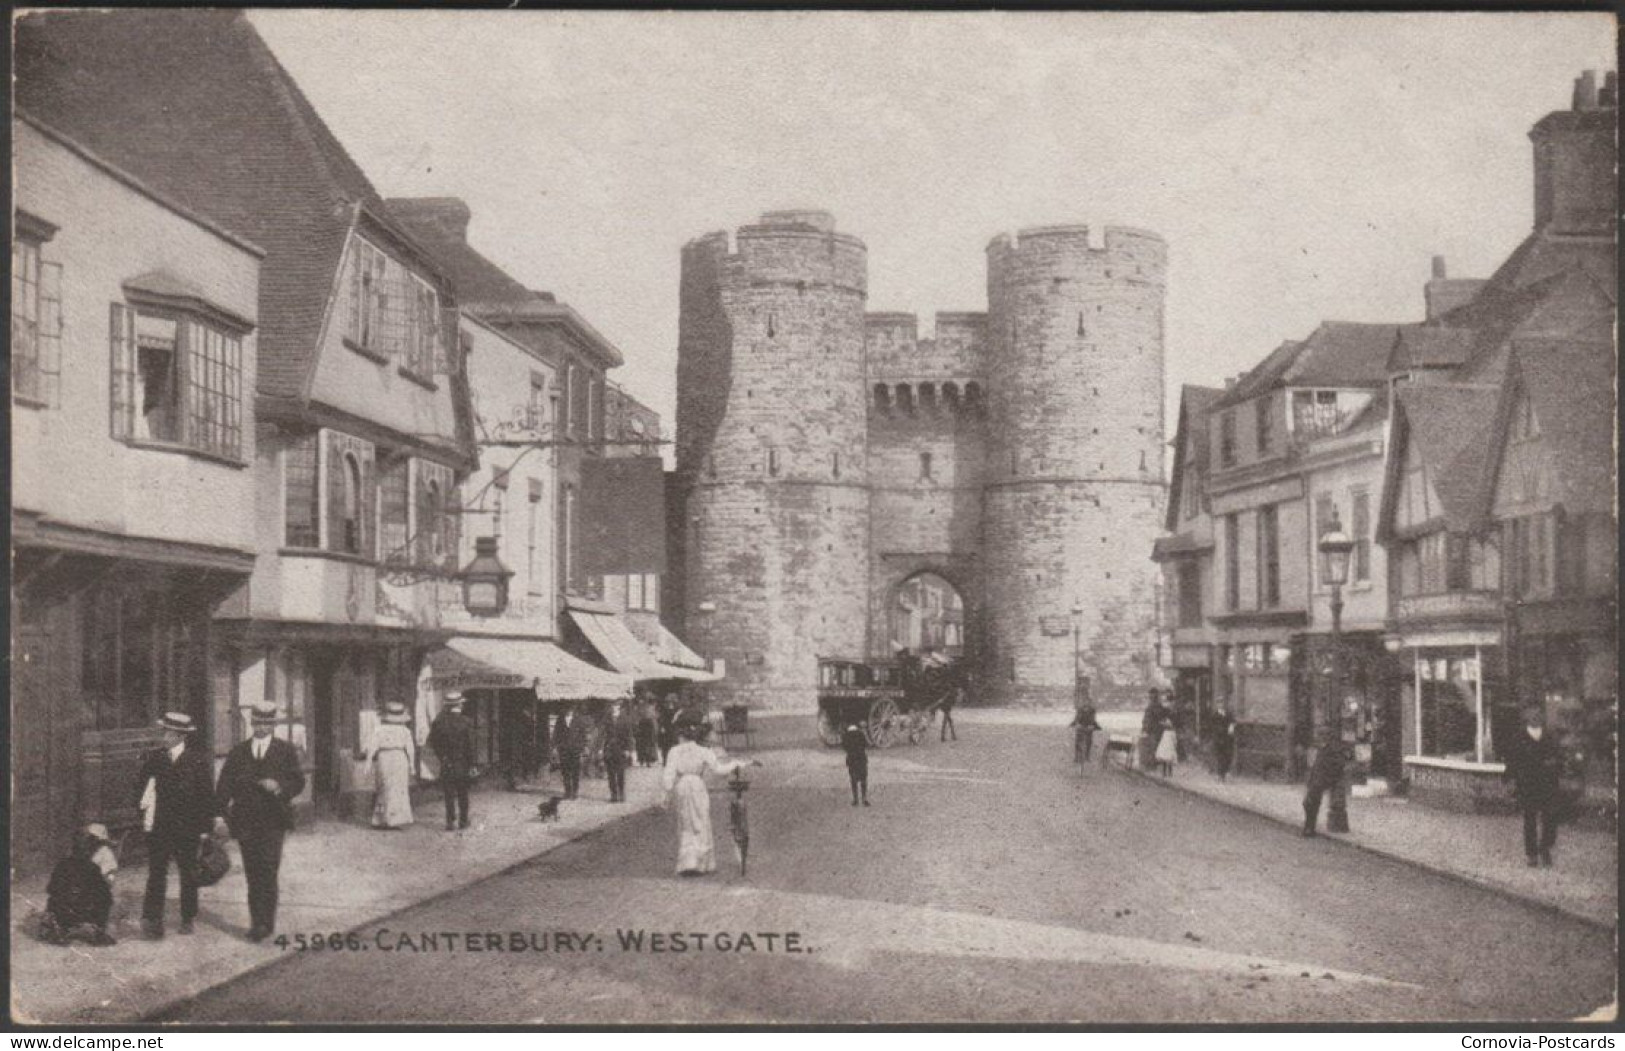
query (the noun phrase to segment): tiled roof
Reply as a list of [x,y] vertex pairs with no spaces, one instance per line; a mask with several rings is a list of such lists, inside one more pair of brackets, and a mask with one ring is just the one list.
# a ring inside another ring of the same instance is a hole
[[1241,403],[1255,395],[1273,387],[1294,361],[1304,344],[1296,341],[1284,341],[1261,362],[1241,377],[1234,386],[1227,388],[1209,408],[1214,409]]
[[28,14],[16,21],[16,99],[18,106],[58,128],[175,201],[253,240],[267,251],[260,278],[258,391],[272,396],[303,397],[344,244],[358,204],[387,223],[378,194],[241,12],[202,9],[63,11]]
[[1489,440],[1499,395],[1494,388],[1445,384],[1402,386],[1396,396],[1407,427],[1410,441],[1418,450],[1443,507],[1446,527],[1453,531],[1473,531],[1481,520]]
[[564,326],[595,352],[604,366],[612,368],[625,363],[621,351],[567,304],[560,303],[549,293],[528,289],[468,244],[463,232],[446,228],[444,209],[453,199],[393,199],[387,203],[395,222],[409,230],[414,241],[424,246],[455,285],[461,307],[484,319],[511,322],[530,321]]
[[1349,387],[1380,387],[1386,380],[1389,360],[1400,326],[1392,324],[1379,324],[1325,321],[1304,341],[1303,349],[1281,376],[1281,385],[1292,386]]
[[[429,250],[454,284],[461,304],[478,312],[480,307],[520,304],[530,301],[553,302],[551,294],[530,290],[468,244],[464,237],[446,228],[439,218],[439,209],[449,206],[449,199],[435,199],[430,203],[411,198],[391,198],[385,203],[395,221],[408,230],[413,238]],[[417,207],[421,203],[438,205],[435,209]]]
[[[1175,528],[1182,499],[1182,490],[1190,462],[1206,466],[1210,443],[1206,414],[1225,392],[1221,389],[1186,384],[1181,386],[1181,397],[1175,439],[1175,470],[1166,510],[1167,528],[1171,530]],[[1188,434],[1192,448],[1189,457],[1184,456],[1185,439]]]
[[1386,365],[1390,374],[1416,368],[1448,368],[1463,364],[1471,354],[1475,340],[1474,330],[1421,324],[1399,326],[1398,337]]
[[[1553,470],[1554,500],[1570,512],[1590,511],[1607,513],[1613,511],[1616,484],[1614,446],[1616,413],[1615,358],[1611,344],[1589,344],[1555,340],[1518,340],[1513,348],[1514,370],[1530,397],[1542,437],[1550,451],[1549,462]],[[1514,385],[1507,383],[1508,398]]]

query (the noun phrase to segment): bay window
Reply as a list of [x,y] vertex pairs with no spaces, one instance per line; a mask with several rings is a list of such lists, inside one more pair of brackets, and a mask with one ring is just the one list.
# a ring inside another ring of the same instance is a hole
[[234,460],[242,459],[242,335],[178,311],[113,303],[110,310],[112,432],[115,437],[126,441],[170,444]]

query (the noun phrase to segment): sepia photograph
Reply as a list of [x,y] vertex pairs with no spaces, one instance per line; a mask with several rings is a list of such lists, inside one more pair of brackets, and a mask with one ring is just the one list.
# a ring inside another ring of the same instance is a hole
[[1611,11],[1429,12],[367,10],[145,7],[14,9],[11,24],[9,991],[13,1027],[908,1027],[1592,1027],[1618,1024],[1617,20]]

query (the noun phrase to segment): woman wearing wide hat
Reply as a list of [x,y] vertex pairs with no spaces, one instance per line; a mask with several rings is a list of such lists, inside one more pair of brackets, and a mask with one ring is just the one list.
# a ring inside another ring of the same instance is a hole
[[725,758],[700,743],[708,729],[701,713],[685,709],[674,721],[673,727],[680,740],[667,754],[663,777],[664,790],[675,805],[679,837],[676,872],[684,876],[696,876],[715,871],[716,867],[709,795],[705,780],[706,773],[726,774],[745,766],[761,766],[760,762]]
[[406,705],[397,701],[386,705],[374,734],[371,755],[375,778],[375,796],[371,822],[375,828],[398,829],[411,825],[414,819],[410,795],[411,772],[415,769],[415,744],[409,725],[410,718]]

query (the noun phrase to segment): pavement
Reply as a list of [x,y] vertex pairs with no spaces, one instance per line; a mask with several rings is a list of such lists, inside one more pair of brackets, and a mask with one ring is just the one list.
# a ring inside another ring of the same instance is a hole
[[[1523,852],[1521,816],[1446,812],[1391,795],[1348,799],[1350,833],[1333,835],[1325,832],[1325,804],[1319,821],[1322,836],[1612,929],[1618,918],[1618,843],[1616,834],[1570,825],[1561,828],[1552,869],[1528,868]],[[1301,830],[1304,786],[1232,776],[1223,782],[1197,762],[1176,763],[1169,778],[1135,768],[1131,772],[1167,788],[1200,796]],[[1138,733],[1138,713],[1107,713],[1100,718],[1105,728],[1119,737]]]
[[[554,824],[535,820],[536,795],[482,790],[474,798],[474,829],[446,834],[437,798],[419,807],[417,826],[393,833],[327,820],[288,838],[278,927],[285,932],[344,932],[419,908],[454,908],[452,892],[495,876],[518,878],[556,855],[563,866],[598,842],[636,844],[638,861],[586,867],[607,892],[604,874],[625,876],[618,901],[631,894],[656,922],[665,922],[658,890],[669,881],[665,818],[641,814],[658,799],[658,770],[630,770],[628,805],[610,805],[601,780],[584,782],[585,795]],[[140,941],[138,920],[144,871],[139,865],[119,874],[117,947],[51,947],[33,936],[44,901],[43,878],[12,887],[12,1013],[15,1021],[115,1023],[153,1016],[186,1017],[203,994],[274,963],[308,965],[312,955],[246,942],[246,892],[239,863],[220,885],[203,890],[197,935],[173,934],[176,888],[171,881],[171,936],[159,943]],[[1072,767],[1065,713],[964,710],[954,713],[965,741],[899,747],[873,754],[878,821],[912,831],[937,828],[951,847],[963,826],[1003,834],[1002,816],[977,804],[964,814],[932,815],[929,803],[945,792],[960,803],[1008,789],[1011,766],[1033,765],[1047,793],[1119,783],[1134,796],[1124,807],[1162,806],[1187,798],[1199,811],[1175,807],[1171,825],[1203,813],[1190,830],[1199,838],[1210,834],[1212,803],[1295,827],[1302,820],[1296,786],[1216,779],[1187,764],[1167,780]],[[1612,926],[1617,909],[1617,841],[1609,834],[1565,829],[1553,870],[1524,868],[1516,818],[1449,814],[1390,799],[1355,799],[1349,809],[1354,832],[1337,839],[1419,870],[1586,921],[1589,928]],[[923,860],[920,848],[910,846],[894,876],[897,886],[878,895],[903,912],[870,905],[822,932],[857,964],[874,952],[862,946],[862,933],[883,922],[894,933],[969,923],[929,915],[934,909],[965,910],[963,881],[986,878],[1009,860],[994,836],[982,836],[975,858],[961,850]],[[845,788],[839,752],[813,747],[811,715],[753,715],[753,750],[769,764],[752,799],[798,811],[808,796],[840,798]],[[972,910],[991,923],[977,938],[1006,946],[1039,942],[1063,956],[1101,966],[1133,959],[1137,968],[1168,963],[1167,946],[1099,943],[1100,932],[1080,942],[1076,933],[1001,926],[1000,908],[983,902]],[[791,916],[840,908],[844,881],[795,891],[796,897],[759,906]],[[753,830],[752,880],[769,877],[800,830]],[[761,1011],[719,1014],[679,998],[637,1001],[667,1004],[668,1018],[762,1018]],[[1156,844],[1158,857],[1210,857],[1218,847],[1200,838]],[[1138,713],[1102,713],[1109,731],[1137,726]],[[831,860],[814,854],[793,875],[828,867]],[[578,886],[562,899],[586,902],[598,892]],[[1286,961],[1313,955],[1297,944],[1281,947]],[[570,1018],[641,1018],[634,1010],[620,1015],[577,1013]],[[645,857],[651,835],[663,843],[654,865]],[[1065,865],[1050,861],[1035,876],[1051,880]],[[1326,839],[1302,846],[1345,856]],[[1257,887],[1238,890],[1240,902],[1258,902]],[[877,1008],[875,1019],[915,1017]],[[1117,848],[1111,829],[1089,830]],[[900,815],[892,795],[912,800]],[[1168,881],[1154,872],[1140,875],[1160,886]],[[1178,930],[1153,935],[1179,944]],[[874,841],[873,851],[884,856],[890,842]],[[1130,786],[1155,783],[1150,795]],[[1239,937],[1235,949],[1259,948]],[[792,1012],[769,1017],[825,1017]],[[1245,830],[1257,818],[1237,815]],[[845,863],[863,868],[871,857]],[[417,1016],[403,1004],[400,1018]],[[554,873],[548,891],[562,887]]]
[[[659,770],[651,768],[628,770],[627,804],[610,804],[605,780],[584,780],[581,799],[562,804],[558,822],[540,822],[535,810],[542,793],[478,790],[471,798],[471,828],[460,832],[445,832],[443,804],[434,793],[417,807],[415,825],[390,832],[336,820],[323,820],[290,835],[285,842],[278,921],[279,933],[339,933],[481,880],[657,803],[660,793]],[[113,931],[120,944],[96,948],[77,941],[64,948],[40,941],[36,934],[45,903],[46,876],[14,883],[11,889],[11,1016],[16,1023],[129,1022],[160,1012],[207,989],[274,962],[288,951],[269,942],[254,945],[243,938],[248,926],[246,884],[236,845],[232,844],[233,870],[218,885],[200,890],[200,911],[193,936],[178,936],[178,880],[169,880],[168,937],[157,943],[141,939],[139,921],[146,869],[142,863],[117,873]]]
[[162,1016],[174,1022],[605,1024],[1184,1022],[1554,1021],[1611,1017],[1615,975],[1612,934],[1594,925],[1327,839],[1306,840],[1278,822],[1112,770],[1070,762],[1070,736],[1046,726],[972,718],[959,721],[959,741],[908,744],[870,754],[870,808],[851,806],[841,752],[813,746],[793,721],[764,720],[757,739],[762,768],[751,771],[749,871],[741,873],[727,838],[727,793],[711,792],[720,870],[698,880],[675,877],[673,815],[645,810],[471,887],[358,928],[356,951],[289,953],[272,966],[209,991]]

